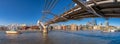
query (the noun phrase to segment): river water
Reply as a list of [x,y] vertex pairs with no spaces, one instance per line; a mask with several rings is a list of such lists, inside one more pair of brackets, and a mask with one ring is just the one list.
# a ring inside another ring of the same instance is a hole
[[78,31],[74,32],[62,31],[51,31],[47,34],[42,34],[44,33],[37,31],[39,32],[22,32],[22,34],[5,34],[4,32],[0,32],[0,44],[120,44],[120,33],[118,32],[110,33],[106,33],[95,31]]

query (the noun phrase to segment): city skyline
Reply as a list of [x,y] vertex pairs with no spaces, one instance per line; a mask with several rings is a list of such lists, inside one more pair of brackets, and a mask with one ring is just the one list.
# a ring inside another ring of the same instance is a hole
[[[102,25],[106,25],[105,24],[106,19],[102,18],[86,18],[82,20],[73,20],[65,22],[58,23],[58,24],[62,24],[67,25],[73,24],[82,25],[80,24],[85,25],[86,25],[87,22],[92,22],[92,19],[96,20],[97,25],[100,25],[102,22]],[[108,21],[110,26],[120,26],[120,22],[119,24],[120,18],[109,18]]]

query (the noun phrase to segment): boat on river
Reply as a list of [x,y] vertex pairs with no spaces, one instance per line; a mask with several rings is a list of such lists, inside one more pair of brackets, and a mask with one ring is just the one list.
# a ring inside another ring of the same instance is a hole
[[6,34],[20,34],[20,31],[5,31]]
[[18,30],[18,25],[17,24],[13,24],[8,27],[10,29],[4,32],[7,34],[19,34],[21,32],[19,31]]

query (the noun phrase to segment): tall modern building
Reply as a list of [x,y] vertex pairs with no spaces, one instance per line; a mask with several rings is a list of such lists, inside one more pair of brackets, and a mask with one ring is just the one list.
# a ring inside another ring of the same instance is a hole
[[109,26],[109,23],[107,19],[105,22],[105,26]]
[[95,19],[93,18],[92,17],[92,22],[91,22],[93,26],[97,25],[97,23]]

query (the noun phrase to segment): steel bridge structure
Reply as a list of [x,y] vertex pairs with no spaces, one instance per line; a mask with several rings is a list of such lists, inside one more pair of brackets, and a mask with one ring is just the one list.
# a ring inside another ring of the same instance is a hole
[[59,16],[57,17],[55,17],[51,20],[45,23],[47,24],[44,25],[47,25],[60,22],[68,21],[69,20],[73,20],[87,18],[94,18],[99,17],[103,18],[108,19],[112,17],[118,17],[119,19],[120,15],[120,0],[91,0],[87,2],[84,2],[80,0],[73,0],[73,3],[74,1],[77,5],[73,8],[71,9],[66,12],[65,12]]
[[[45,22],[45,24],[42,23],[43,24],[39,23],[40,24],[42,25],[42,28],[43,26],[45,31],[47,27],[45,26],[49,26],[48,25],[60,22],[62,22],[70,20],[74,20],[88,18],[96,18],[100,17],[101,18],[108,19],[113,17],[116,18],[120,18],[120,0],[91,0],[84,2],[86,1],[78,0],[72,0],[75,4],[76,2],[76,6],[75,6],[69,10],[67,11],[66,11],[60,15],[57,15],[51,12],[51,11],[55,6],[58,2],[59,1],[55,0],[50,1],[46,0],[44,1],[49,1],[48,2],[48,4],[47,3],[47,2],[46,2],[45,6],[46,4],[47,6],[43,7],[45,8],[43,12],[42,10],[43,14],[43,15],[41,19],[42,19],[42,20],[40,20],[41,23],[44,17],[45,19],[47,19],[45,18],[50,19],[46,17],[48,13],[49,14],[50,14],[54,16],[54,18],[49,20]],[[48,8],[46,7],[48,6]]]

